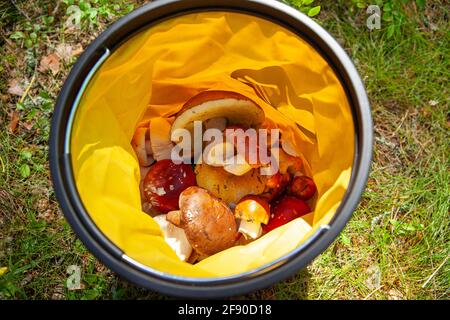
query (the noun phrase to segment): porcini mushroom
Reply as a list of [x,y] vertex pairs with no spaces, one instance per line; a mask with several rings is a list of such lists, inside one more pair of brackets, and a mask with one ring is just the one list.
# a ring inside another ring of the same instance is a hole
[[198,186],[207,190],[230,206],[234,207],[239,200],[246,195],[251,194],[257,195],[263,193],[268,175],[267,177],[260,174],[259,169],[252,169],[248,172],[240,176],[227,172],[223,167],[215,167],[204,164],[199,164],[195,167],[196,181]]
[[[224,118],[229,124],[243,125],[247,127],[256,127],[265,121],[265,115],[263,109],[252,100],[245,96],[236,92],[215,90],[211,90],[201,92],[187,101],[177,115],[172,127],[172,132],[177,129],[186,128],[195,121],[206,121],[215,118]],[[216,125],[223,127],[223,120],[217,120]],[[214,124],[207,124],[207,126],[212,125]]]
[[186,189],[180,194],[179,203],[180,211],[173,211],[168,213],[166,219],[180,228],[184,229],[187,238],[193,249],[202,256],[208,256],[229,248],[235,243],[238,234],[236,222],[233,213],[225,203],[204,189],[194,186]]
[[270,210],[270,206],[265,198],[253,195],[249,195],[242,198],[236,206],[235,211],[235,216],[240,219],[240,223],[238,231],[242,233],[246,239],[250,238],[255,239],[259,237],[262,233],[262,228],[261,224],[267,224],[269,220]]
[[152,164],[154,160],[151,156],[153,152],[147,147],[150,143],[149,138],[148,127],[138,127],[136,130],[134,135],[132,139],[132,145],[134,150],[136,154],[140,165],[143,166],[148,166]]
[[171,142],[170,135],[171,125],[167,119],[160,117],[155,117],[150,122],[150,141],[154,159],[158,161],[172,158],[171,157],[171,152],[173,147],[173,143]]
[[173,224],[166,220],[166,215],[162,215],[158,215],[153,218],[157,223],[160,227],[163,234],[164,238],[167,243],[175,252],[180,259],[180,260],[185,261],[191,256],[192,248],[189,242],[183,229],[177,227]]

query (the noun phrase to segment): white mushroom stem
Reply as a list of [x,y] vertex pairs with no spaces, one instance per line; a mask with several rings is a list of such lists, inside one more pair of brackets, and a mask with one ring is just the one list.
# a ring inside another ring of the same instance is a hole
[[148,154],[146,146],[146,137],[148,129],[149,128],[144,128],[140,127],[136,129],[136,130],[132,140],[132,145],[134,150],[136,154],[140,165],[143,166],[148,166],[153,162],[152,158],[148,156]]
[[150,125],[150,137],[151,147],[154,160],[158,161],[171,158],[171,151],[173,147],[173,144],[170,139],[170,135],[171,125],[168,120],[164,118],[159,117],[151,120]]
[[186,236],[185,231],[181,228],[177,227],[171,223],[166,220],[166,215],[162,214],[154,217],[153,219],[157,222],[161,229],[165,240],[169,246],[173,249],[179,258],[183,261],[187,261],[192,252],[192,248]]
[[238,231],[244,235],[245,239],[255,239],[261,236],[262,232],[261,222],[253,221],[241,220],[240,223]]

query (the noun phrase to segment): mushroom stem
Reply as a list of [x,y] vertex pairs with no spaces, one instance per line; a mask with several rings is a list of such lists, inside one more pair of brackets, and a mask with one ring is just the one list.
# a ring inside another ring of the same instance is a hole
[[262,232],[261,222],[253,221],[241,220],[240,222],[239,229],[238,231],[242,233],[244,235],[245,239],[255,239],[261,236]]
[[181,224],[181,211],[177,210],[173,211],[171,211],[167,213],[166,217],[167,221],[168,221],[175,225],[179,227]]

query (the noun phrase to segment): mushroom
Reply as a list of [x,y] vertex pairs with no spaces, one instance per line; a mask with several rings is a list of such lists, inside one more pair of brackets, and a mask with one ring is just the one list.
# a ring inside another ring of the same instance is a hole
[[184,229],[186,236],[194,251],[203,256],[209,256],[233,246],[238,236],[236,221],[232,211],[225,203],[206,190],[195,186],[192,186],[183,191],[180,195],[179,202],[180,211],[172,211],[168,213],[166,219],[175,225]]
[[281,174],[285,174],[287,172],[293,175],[299,174],[300,173],[304,171],[304,166],[303,162],[301,158],[290,155],[280,148],[279,151],[279,170]]
[[[201,92],[187,101],[179,112],[172,126],[172,132],[177,129],[182,128],[186,128],[195,121],[205,121],[205,127],[216,127],[220,128],[227,123],[238,125],[243,125],[247,127],[255,127],[263,123],[265,119],[265,115],[263,109],[252,100],[245,96],[236,92],[215,90],[211,90]],[[213,124],[206,121],[215,118],[223,118],[226,120],[214,120]]]
[[151,156],[152,152],[148,146],[150,144],[148,131],[148,127],[138,127],[136,130],[134,135],[132,139],[132,145],[135,152],[138,158],[139,164],[144,167],[152,164],[154,160]]
[[160,227],[163,234],[165,240],[168,244],[175,252],[179,258],[183,261],[187,261],[191,254],[192,248],[189,242],[183,229],[177,227],[171,223],[166,220],[166,215],[162,214],[154,217],[154,219]]
[[234,206],[240,199],[249,194],[255,194],[255,195],[263,193],[268,176],[261,175],[258,169],[253,169],[246,173],[240,176],[227,172],[223,167],[215,167],[204,164],[199,164],[195,167],[196,181],[198,186],[207,190],[217,197],[224,201],[229,206]]
[[150,122],[150,141],[154,159],[158,161],[172,158],[171,157],[171,152],[173,145],[170,139],[170,134],[171,126],[170,122],[166,119],[161,117],[155,117]]
[[262,233],[262,228],[261,224],[267,224],[269,220],[270,210],[269,204],[265,198],[253,195],[248,195],[241,199],[237,205],[235,209],[235,213],[236,217],[240,219],[239,231],[243,234],[246,239],[255,239],[259,237]]
[[223,166],[224,170],[232,174],[237,176],[241,176],[247,173],[253,169],[254,168],[250,165],[249,165],[245,158],[241,154],[237,154],[234,158],[231,159],[230,163]]
[[205,121],[204,126],[205,130],[212,129],[217,129],[221,131],[225,130],[227,123],[227,121],[225,117],[219,117],[215,118],[212,118]]
[[206,147],[203,152],[203,158],[205,163],[211,166],[220,167],[225,166],[229,158],[232,158],[234,155],[234,145],[229,142],[223,141],[215,142],[216,141],[209,143]]

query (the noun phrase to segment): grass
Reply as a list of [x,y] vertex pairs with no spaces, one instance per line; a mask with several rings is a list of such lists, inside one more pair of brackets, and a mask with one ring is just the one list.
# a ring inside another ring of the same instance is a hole
[[[448,299],[450,284],[449,206],[450,202],[449,151],[449,53],[448,10],[443,1],[434,1],[421,10],[411,5],[405,6],[405,21],[399,33],[387,38],[388,22],[382,22],[382,30],[369,31],[365,26],[366,12],[349,5],[349,1],[314,1],[323,8],[316,19],[338,39],[354,61],[366,84],[372,107],[375,126],[375,148],[373,165],[367,189],[358,208],[342,234],[329,248],[306,268],[289,280],[241,298],[256,299]],[[0,4],[0,170],[0,267],[7,267],[7,272],[0,276],[0,299],[166,299],[159,294],[135,287],[122,280],[97,261],[76,238],[60,212],[50,183],[47,156],[49,123],[55,98],[76,56],[62,62],[56,75],[39,70],[40,61],[62,43],[74,47],[79,43],[84,47],[111,22],[142,2],[117,0],[113,6],[101,0],[85,8],[80,30],[67,30],[69,0],[56,5],[53,0],[34,1],[15,1],[16,6]],[[69,265],[81,266],[82,289],[68,290],[65,284],[69,276],[67,269]],[[29,88],[28,95],[10,93],[12,80],[19,80],[19,92]],[[19,119],[14,132],[10,132],[14,116]]]

